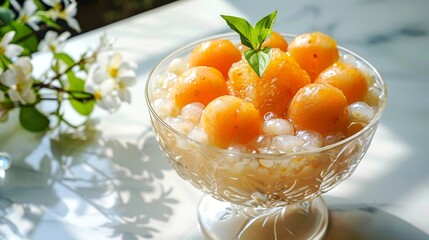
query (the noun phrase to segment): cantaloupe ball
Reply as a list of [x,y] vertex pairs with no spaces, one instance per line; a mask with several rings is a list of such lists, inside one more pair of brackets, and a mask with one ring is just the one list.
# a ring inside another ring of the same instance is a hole
[[285,52],[287,51],[288,44],[285,38],[279,33],[275,31],[272,31],[269,37],[266,39],[262,45],[262,47],[266,47],[267,46],[273,48],[277,48]]
[[200,44],[194,48],[190,55],[189,62],[189,67],[198,66],[207,66],[215,68],[219,70],[223,74],[224,78],[227,78],[229,69],[233,63],[239,61],[241,58],[241,53],[237,47],[230,40],[224,39],[216,39],[204,42]]
[[310,33],[302,34],[294,38],[289,44],[287,50],[290,54],[298,63],[310,76],[313,81],[320,73],[329,66],[336,62],[339,58],[339,54],[336,42],[333,38],[326,34],[319,32]]
[[292,100],[288,110],[288,116],[295,126],[297,131],[304,130],[314,131],[326,136],[331,133],[344,132],[347,126],[349,116],[347,100],[342,91],[332,85],[320,83],[312,83],[300,89]]
[[202,114],[200,122],[201,126],[207,133],[209,140],[209,144],[222,148],[226,148],[232,144],[244,144],[257,137],[259,132],[261,122],[258,110],[250,103],[246,102],[242,99],[237,97],[227,95],[225,96],[221,96],[215,99],[207,105]]
[[227,95],[229,93],[227,85],[225,80],[220,72],[216,68],[201,66],[190,68],[183,73],[173,85],[169,96],[175,103],[179,108],[181,108],[190,103],[198,102],[207,105],[211,101],[216,98],[223,95]]
[[349,104],[354,102],[361,101],[365,96],[368,90],[368,86],[367,81],[364,75],[357,67],[347,64],[341,62],[337,62],[321,72],[314,82],[321,83],[325,83],[330,84],[338,88],[343,92],[346,97]]

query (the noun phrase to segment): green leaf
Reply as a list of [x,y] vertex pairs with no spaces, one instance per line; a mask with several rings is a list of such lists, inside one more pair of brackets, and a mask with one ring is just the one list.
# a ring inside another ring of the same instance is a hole
[[241,41],[242,44],[250,48],[255,48],[256,46],[252,43],[251,38],[252,40],[252,27],[245,19],[233,16],[220,15],[226,21],[228,25],[231,29],[239,34]]
[[7,0],[0,6],[4,8],[9,8],[10,4],[9,0]]
[[40,20],[50,27],[55,28],[53,29],[60,30],[61,28],[61,26],[56,22],[50,18],[45,16],[41,14],[38,15],[38,16]]
[[65,63],[68,67],[70,67],[76,64],[75,63],[75,62],[73,58],[67,54],[65,53],[57,53],[54,55],[55,59],[60,60]]
[[14,20],[15,16],[14,12],[13,11],[9,9],[4,7],[0,7],[0,27],[3,27],[9,24]]
[[[69,89],[72,93],[70,94],[71,96],[70,102],[73,108],[80,114],[84,116],[89,116],[92,112],[95,104],[95,100],[93,99],[88,99],[91,95],[88,93],[84,93],[84,87],[85,81],[77,77],[76,76],[73,72],[68,72],[67,75],[69,82]],[[86,99],[84,100],[81,99]]]
[[270,48],[267,47],[259,51],[251,50],[245,52],[245,57],[249,64],[258,76],[260,78],[265,71],[271,59]]
[[11,64],[12,64],[12,62],[9,58],[4,55],[0,55],[0,68],[4,69],[3,70],[7,69],[7,66]]
[[34,4],[36,5],[39,10],[45,10],[45,7],[43,3],[39,0],[33,0]]
[[275,22],[277,11],[274,11],[274,12],[265,17],[258,21],[254,28],[255,33],[257,33],[258,42],[262,44],[270,35]]
[[275,11],[270,14],[264,17],[258,21],[254,27],[249,24],[247,20],[238,17],[232,16],[221,15],[231,29],[239,34],[240,38],[242,44],[250,48],[250,50],[247,50],[244,54],[246,59],[252,68],[256,73],[260,77],[261,77],[269,64],[271,57],[270,52],[270,48],[261,49],[261,47],[264,42],[270,35],[276,19],[277,11]]
[[19,120],[21,125],[26,129],[33,132],[39,132],[47,130],[49,127],[49,119],[43,114],[36,109],[35,106],[24,106],[20,108]]

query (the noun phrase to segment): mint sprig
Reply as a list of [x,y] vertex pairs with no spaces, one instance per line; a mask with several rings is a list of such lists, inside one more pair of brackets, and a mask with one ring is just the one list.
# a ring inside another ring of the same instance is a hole
[[271,59],[270,48],[266,47],[262,48],[263,42],[270,36],[273,26],[275,22],[277,11],[275,11],[270,14],[259,20],[253,28],[248,21],[240,17],[221,15],[231,29],[239,34],[240,38],[242,44],[250,48],[249,50],[245,51],[244,55],[249,64],[259,77],[261,77],[269,64]]

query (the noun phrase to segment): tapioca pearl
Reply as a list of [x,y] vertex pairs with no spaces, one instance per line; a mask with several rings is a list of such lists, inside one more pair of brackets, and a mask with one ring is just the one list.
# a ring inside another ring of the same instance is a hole
[[178,76],[176,74],[172,73],[167,73],[163,80],[161,87],[166,89],[170,89],[177,81],[178,80]]
[[357,60],[355,56],[349,54],[345,54],[341,53],[340,55],[341,61],[347,64],[355,66],[353,65],[355,65]]
[[208,136],[204,129],[203,129],[199,127],[195,127],[189,132],[188,137],[194,140],[203,144],[208,144]]
[[265,154],[277,154],[281,153],[277,150],[270,147],[266,147],[268,148],[260,148],[258,149],[258,153]]
[[324,139],[321,134],[313,131],[299,131],[297,134],[297,136],[301,138],[305,143],[304,144],[304,148],[307,150],[313,150],[322,147],[324,142]]
[[233,145],[235,144],[228,146],[227,150],[230,151],[237,153],[249,153],[250,151],[251,150],[247,147],[243,145]]
[[168,89],[161,88],[157,88],[152,91],[152,95],[154,99],[163,98],[167,98],[168,94]]
[[278,118],[278,115],[276,113],[272,112],[268,112],[264,114],[264,120],[266,121],[276,118]]
[[163,88],[164,83],[166,78],[167,78],[167,74],[165,73],[163,74],[161,74],[154,76],[154,86],[152,87],[157,88]]
[[236,161],[233,165],[233,169],[238,172],[244,171],[242,170],[245,168],[246,164],[244,162],[240,161]]
[[201,117],[202,111],[203,111],[205,107],[203,104],[196,102],[195,103],[191,103],[184,106],[181,111],[181,116],[184,118],[188,119],[193,122],[196,123],[198,123]]
[[356,122],[362,122],[367,123],[373,118],[374,114],[374,109],[366,103],[364,102],[357,102],[350,104],[348,107],[350,115],[351,121]]
[[293,124],[289,121],[281,118],[275,118],[264,122],[263,127],[263,131],[268,134],[283,135],[293,135],[294,133],[294,128]]
[[195,124],[187,119],[185,119],[181,117],[167,117],[165,121],[166,123],[176,130],[183,134],[187,135],[194,129],[195,125]]
[[340,141],[344,139],[345,137],[343,133],[342,132],[338,132],[336,133],[332,133],[326,136],[324,142],[324,146],[330,145]]
[[260,135],[248,145],[256,149],[263,148],[270,148],[272,143],[272,138],[275,136],[271,135]]
[[247,166],[252,169],[256,169],[260,167],[260,165],[259,161],[255,159],[251,159],[251,160],[248,164]]
[[164,119],[171,116],[175,116],[179,114],[180,112],[180,110],[175,104],[172,100],[165,98],[158,98],[153,101],[152,105],[156,113],[163,119]]
[[298,152],[304,150],[304,146],[305,142],[299,137],[291,135],[281,135],[274,138],[273,137],[272,147],[277,150],[281,153]]
[[259,160],[259,164],[263,167],[268,168],[274,167],[275,160],[274,162],[274,160],[270,160],[263,159]]
[[177,75],[181,75],[186,69],[187,71],[188,66],[186,61],[181,58],[174,58],[170,63],[168,67],[168,70],[176,74]]
[[377,87],[374,86],[369,88],[367,93],[363,100],[371,106],[378,106],[380,101],[380,98],[382,94],[382,90],[378,87]]

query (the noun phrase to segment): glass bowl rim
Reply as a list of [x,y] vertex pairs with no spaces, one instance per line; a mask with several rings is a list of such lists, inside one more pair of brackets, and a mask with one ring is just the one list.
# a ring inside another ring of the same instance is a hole
[[[344,52],[351,55],[368,67],[369,67],[371,71],[380,81],[380,86],[383,91],[383,95],[381,99],[381,103],[378,107],[376,114],[365,127],[353,135],[335,143],[314,149],[297,152],[281,153],[252,153],[240,152],[221,148],[207,144],[202,143],[190,138],[172,127],[163,120],[155,111],[149,98],[149,87],[154,74],[162,65],[172,60],[175,56],[191,47],[208,40],[221,38],[225,38],[229,39],[233,38],[239,38],[238,34],[231,32],[216,34],[201,38],[184,45],[166,56],[152,68],[146,81],[145,88],[145,95],[146,103],[152,116],[165,127],[171,131],[176,135],[194,144],[199,147],[231,156],[240,156],[244,158],[251,158],[279,160],[279,158],[287,158],[300,156],[304,155],[321,153],[336,148],[336,147],[350,142],[359,137],[379,122],[385,108],[387,100],[387,88],[383,78],[375,67],[362,57],[354,52],[344,47],[337,45],[340,52]],[[295,34],[278,32],[284,37],[292,39],[299,35]]]

